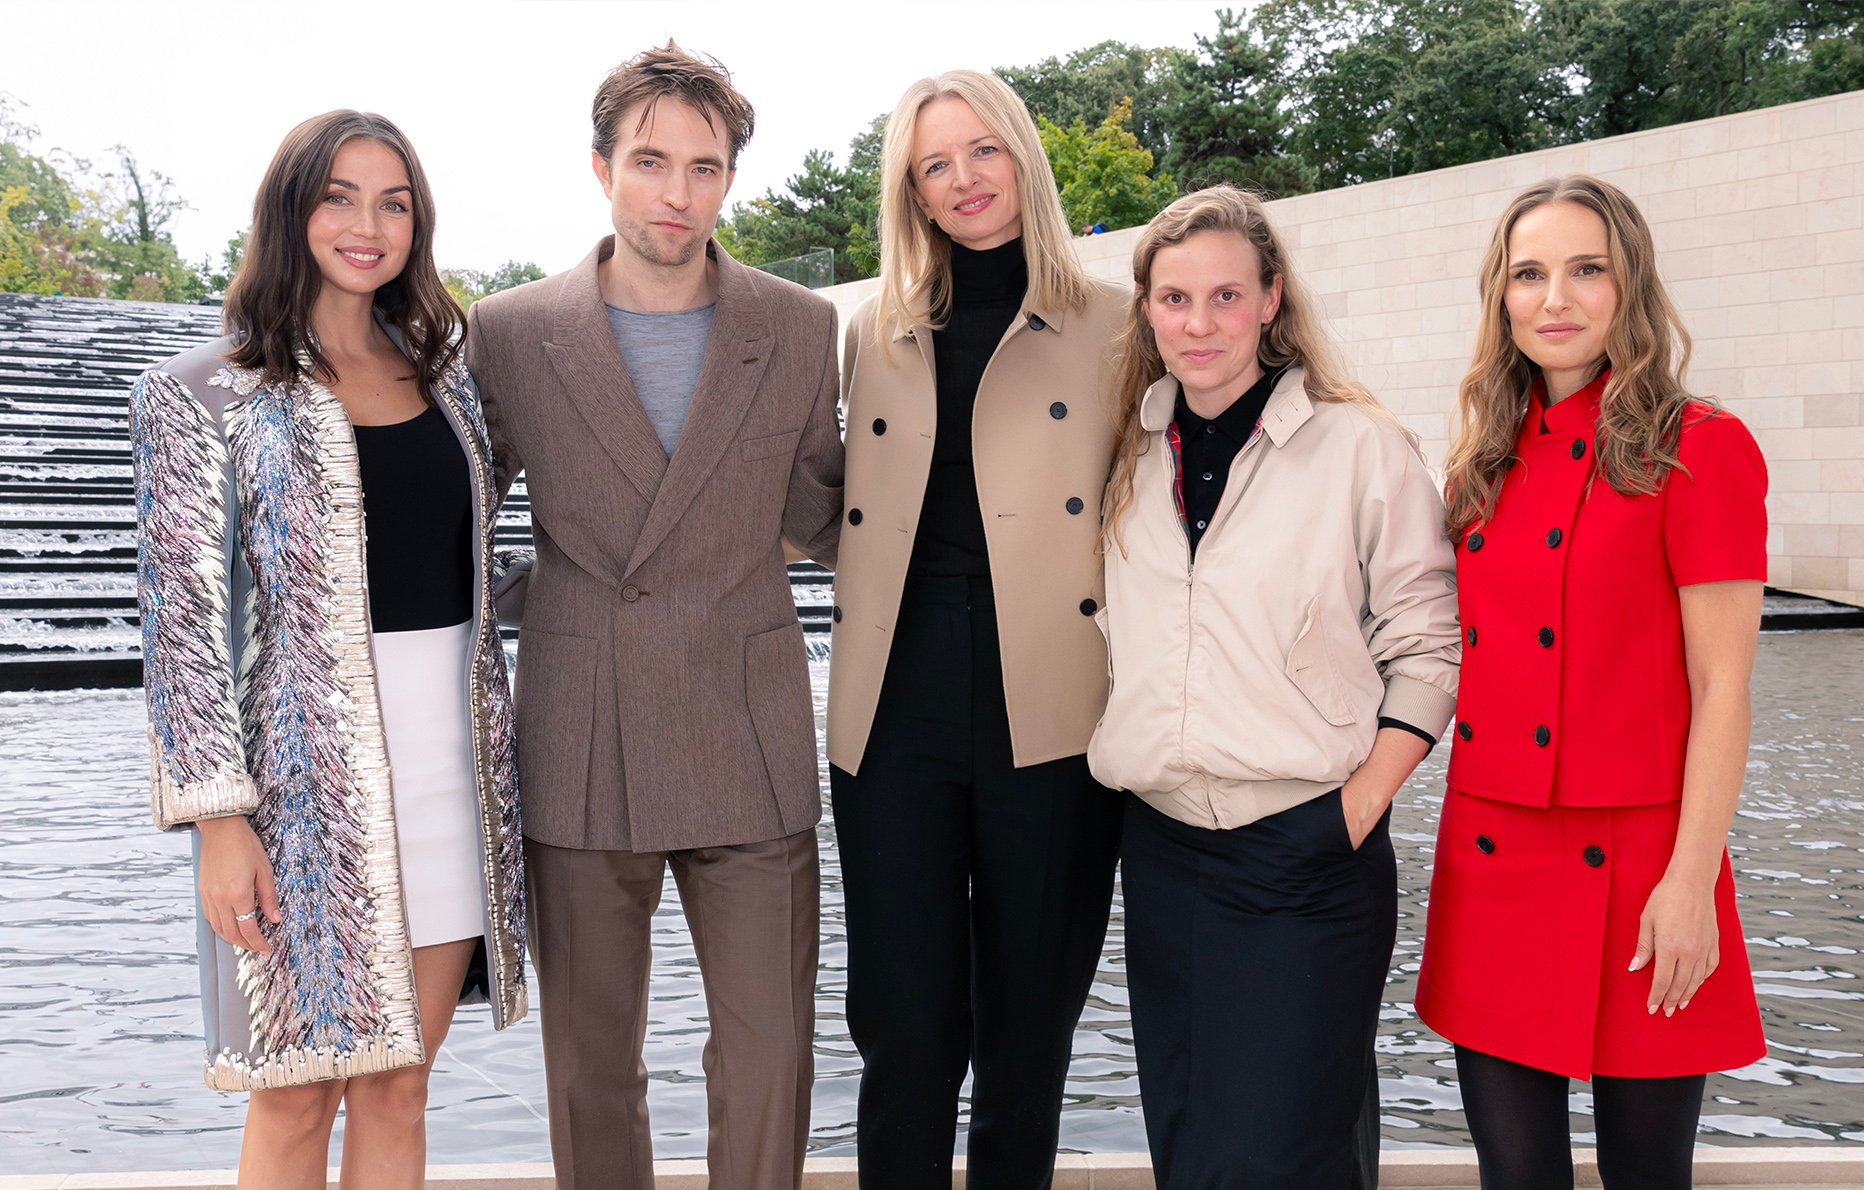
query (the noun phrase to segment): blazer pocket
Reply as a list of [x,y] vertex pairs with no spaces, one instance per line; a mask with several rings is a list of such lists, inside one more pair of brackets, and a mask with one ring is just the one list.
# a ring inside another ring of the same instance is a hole
[[740,444],[740,459],[747,462],[787,453],[793,453],[802,433],[801,428],[789,432],[743,440]]
[[748,710],[773,792],[788,830],[799,830],[813,822],[820,802],[813,706],[803,627],[796,621],[778,628],[745,638],[745,688]]
[[1356,723],[1358,719],[1333,656],[1319,608],[1320,599],[1316,596],[1307,606],[1302,627],[1287,656],[1284,673],[1331,725],[1344,726]]
[[521,631],[516,686],[520,780],[527,804],[548,803],[572,796],[580,801],[586,792],[595,702],[594,692],[598,643],[588,638],[526,628]]

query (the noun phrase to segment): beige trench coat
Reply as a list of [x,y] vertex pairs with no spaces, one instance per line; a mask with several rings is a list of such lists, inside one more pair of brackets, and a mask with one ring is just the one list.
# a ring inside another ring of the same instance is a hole
[[[972,432],[974,465],[994,588],[1014,763],[1021,767],[1084,753],[1105,704],[1108,688],[1105,645],[1093,618],[1102,601],[1103,581],[1097,542],[1115,429],[1112,401],[1113,343],[1130,301],[1126,289],[1101,283],[1084,311],[1022,308],[997,347],[978,386]],[[846,454],[845,510],[836,580],[827,733],[828,760],[852,774],[861,764],[875,714],[931,464],[936,416],[933,332],[919,324],[882,347],[875,337],[873,302],[858,310],[846,330],[842,385]]]

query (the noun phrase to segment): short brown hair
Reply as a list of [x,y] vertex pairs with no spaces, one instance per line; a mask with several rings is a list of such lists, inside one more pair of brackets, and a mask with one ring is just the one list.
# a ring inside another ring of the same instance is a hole
[[702,114],[711,128],[715,117],[723,124],[729,146],[729,168],[735,169],[738,155],[753,133],[755,117],[751,103],[731,85],[729,70],[711,56],[690,54],[671,40],[663,47],[642,52],[609,72],[599,87],[592,108],[593,134],[592,148],[606,160],[612,155],[622,114],[640,105],[640,126],[644,126],[659,99],[670,97],[687,104]]

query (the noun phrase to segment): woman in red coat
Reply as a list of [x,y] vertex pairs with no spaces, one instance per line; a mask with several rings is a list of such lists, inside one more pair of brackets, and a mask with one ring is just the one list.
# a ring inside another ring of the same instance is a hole
[[1484,307],[1475,359],[1460,388],[1461,432],[1447,459],[1448,527],[1456,544],[1464,651],[1453,748],[1437,847],[1417,1008],[1424,1021],[1455,1043],[1458,1074],[1485,1187],[1571,1187],[1568,1078],[1591,1079],[1601,1175],[1606,1187],[1687,1187],[1706,1072],[1746,1065],[1766,1052],[1724,845],[1741,786],[1750,731],[1749,682],[1766,571],[1765,462],[1739,420],[1682,388],[1690,344],[1658,277],[1649,226],[1619,189],[1583,175],[1543,182],[1517,197],[1498,222],[1480,275]]

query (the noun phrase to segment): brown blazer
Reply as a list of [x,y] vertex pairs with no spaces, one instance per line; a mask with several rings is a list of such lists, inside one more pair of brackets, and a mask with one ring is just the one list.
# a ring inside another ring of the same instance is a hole
[[[1102,564],[1096,549],[1115,428],[1112,400],[1113,343],[1130,300],[1127,290],[1101,283],[1085,311],[1024,308],[1007,331],[984,372],[974,406],[973,457],[994,588],[1014,763],[1020,767],[1084,753],[1109,693],[1106,647],[1094,620],[1103,592]],[[873,302],[857,310],[847,329],[842,380],[847,431],[847,514],[836,581],[827,734],[829,762],[851,773],[858,771],[872,726],[931,463],[936,413],[933,331],[919,324],[882,349],[875,338]]]
[[836,417],[835,313],[830,303],[800,287],[740,265],[713,241],[719,293],[713,326],[683,435],[670,461],[642,407],[614,341],[597,283],[597,264],[614,250],[609,236],[575,269],[477,302],[467,341],[468,362],[482,397],[501,483],[526,473],[537,556],[526,597],[516,697],[525,836],[555,847],[655,851],[759,842],[810,829],[821,817],[812,704],[804,641],[784,567],[783,539],[832,567],[841,510],[842,452]]

